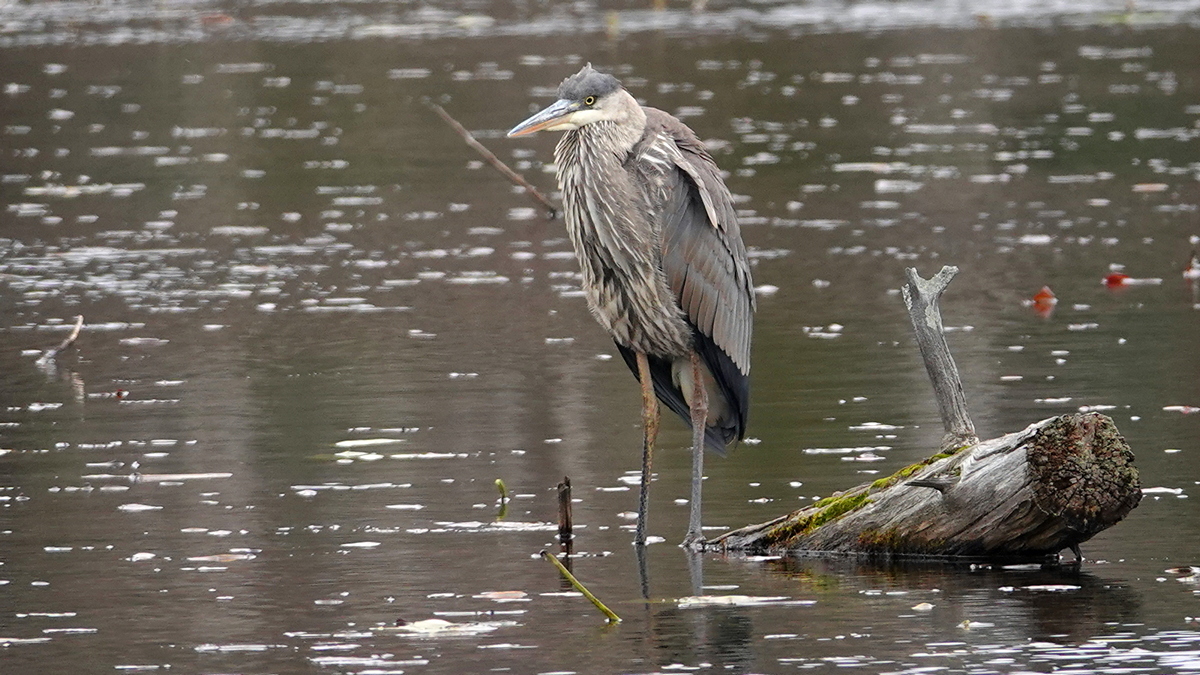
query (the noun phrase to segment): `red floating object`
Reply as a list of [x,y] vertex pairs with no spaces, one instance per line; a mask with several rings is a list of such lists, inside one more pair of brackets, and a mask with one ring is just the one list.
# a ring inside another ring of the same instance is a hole
[[1058,302],[1057,298],[1051,289],[1047,286],[1043,286],[1041,290],[1032,297],[1031,301],[1026,302],[1034,308],[1035,313],[1044,318],[1051,316]]
[[1119,273],[1111,273],[1105,276],[1103,280],[1104,285],[1110,288],[1123,286],[1129,283],[1129,275],[1117,272]]
[[1051,289],[1047,286],[1043,286],[1041,290],[1032,297],[1033,301],[1035,305],[1047,304],[1052,305],[1059,301]]
[[1183,271],[1183,275],[1185,279],[1194,280],[1200,279],[1200,255],[1193,251],[1188,265]]

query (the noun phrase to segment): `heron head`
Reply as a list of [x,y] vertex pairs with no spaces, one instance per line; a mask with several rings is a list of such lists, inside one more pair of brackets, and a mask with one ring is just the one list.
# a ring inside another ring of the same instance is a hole
[[511,137],[524,135],[543,130],[560,131],[578,129],[586,125],[601,121],[621,121],[627,117],[630,106],[637,107],[636,102],[622,87],[620,81],[611,75],[596,71],[588,64],[576,74],[565,79],[560,85],[557,92],[558,100],[514,127],[507,135]]

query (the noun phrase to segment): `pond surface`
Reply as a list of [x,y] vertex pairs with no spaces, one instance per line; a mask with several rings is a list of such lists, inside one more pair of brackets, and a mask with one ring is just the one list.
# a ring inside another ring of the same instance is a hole
[[[783,672],[856,668],[862,672],[1200,672],[1200,515],[1192,500],[1200,474],[1200,292],[1182,273],[1200,240],[1200,23],[1195,6],[945,4],[712,6],[707,10],[578,4],[556,8],[487,2],[419,8],[405,4],[40,4],[0,7],[0,659],[2,672],[391,673]],[[1135,451],[1147,497],[1125,521],[1085,544],[1082,571],[709,557],[691,562],[677,546],[687,523],[688,434],[674,419],[664,421],[652,492],[645,602],[632,540],[640,440],[637,386],[586,309],[564,229],[484,163],[423,104],[432,98],[544,191],[553,192],[552,133],[510,141],[503,132],[549,100],[558,81],[589,61],[620,76],[636,97],[685,119],[710,146],[736,198],[759,292],[749,441],[706,464],[706,523],[711,534],[776,516],[931,455],[942,430],[897,290],[909,265],[927,277],[948,263],[962,268],[941,304],[979,433],[995,437],[1046,417],[1087,408],[1111,415]],[[575,488],[575,574],[626,620],[611,627],[537,555],[556,546],[556,485],[567,475]],[[49,365],[37,358],[64,338],[78,314],[86,320],[80,339]],[[1044,285],[1059,298],[1049,313],[1029,305]],[[513,493],[501,519],[497,478]],[[1113,272],[1134,281],[1106,287]]]

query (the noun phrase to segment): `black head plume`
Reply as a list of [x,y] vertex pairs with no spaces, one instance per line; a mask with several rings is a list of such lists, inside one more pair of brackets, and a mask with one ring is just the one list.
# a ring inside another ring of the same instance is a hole
[[611,75],[597,71],[588,63],[577,73],[567,78],[560,84],[557,94],[558,98],[573,101],[577,101],[589,96],[601,97],[618,90],[621,86],[620,81]]

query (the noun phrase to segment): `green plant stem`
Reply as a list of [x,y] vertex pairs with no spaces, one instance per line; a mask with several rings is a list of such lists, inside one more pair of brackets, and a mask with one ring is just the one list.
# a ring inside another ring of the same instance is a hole
[[584,586],[556,557],[545,550],[540,551],[540,556],[555,566],[558,570],[572,585],[577,590],[595,605],[607,618],[608,622],[613,623],[618,623],[623,620],[605,605]]

